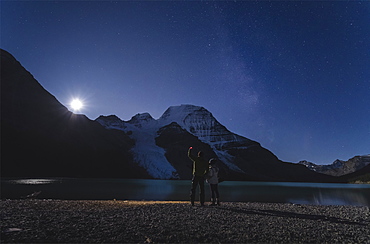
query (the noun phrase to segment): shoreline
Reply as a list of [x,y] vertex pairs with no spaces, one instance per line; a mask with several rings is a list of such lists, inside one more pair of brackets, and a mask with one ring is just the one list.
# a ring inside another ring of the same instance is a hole
[[[120,199],[143,200],[178,200],[180,201],[189,199],[190,181],[178,180],[174,181],[166,180],[142,180],[112,179],[100,178],[98,179],[44,178],[31,179],[20,178],[16,179],[1,179],[1,199],[23,199],[27,198],[50,199],[81,200],[105,200]],[[306,183],[278,182],[233,182],[225,181],[218,186],[223,200],[239,202],[263,202],[286,203],[328,205],[343,205],[366,206],[370,207],[370,185],[366,184],[328,184]],[[206,196],[210,197],[210,192],[209,187],[205,186]]]
[[223,203],[219,206],[210,206],[200,207],[197,201],[195,208],[185,201],[153,201],[77,200],[0,200],[1,228],[1,242],[8,243],[134,243],[283,243],[370,243],[370,216],[369,207],[359,206],[327,206],[280,203],[228,202]]

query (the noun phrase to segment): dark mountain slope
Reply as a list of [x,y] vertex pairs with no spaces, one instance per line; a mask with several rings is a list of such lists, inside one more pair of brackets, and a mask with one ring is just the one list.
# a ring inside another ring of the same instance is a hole
[[31,74],[23,68],[17,60],[7,52],[1,49],[1,176],[70,176],[93,177],[148,177],[145,171],[132,163],[132,157],[129,151],[134,143],[124,132],[115,130],[106,130],[99,123],[89,120],[86,116],[73,114],[61,104],[37,82]]
[[166,151],[165,155],[167,159],[176,169],[181,179],[192,179],[192,163],[187,156],[187,153],[188,147],[184,145],[192,145],[196,148],[202,148],[202,150],[207,156],[212,157],[216,157],[215,153],[214,153],[209,145],[200,141],[197,137],[189,133],[185,130],[180,127],[177,123],[174,122],[162,128],[157,132],[159,136],[155,139],[157,145],[165,149]]
[[364,182],[370,182],[370,164],[366,166],[355,172],[345,175],[338,177],[342,180],[346,182],[353,182],[357,181]]
[[[296,181],[319,182],[334,182],[339,180],[335,177],[313,172],[304,166],[291,163],[286,163],[281,161],[272,153],[268,150],[264,148],[258,143],[245,139],[240,142],[229,143],[223,146],[223,152],[232,156],[231,162],[240,168],[244,172],[233,171],[226,165],[224,161],[219,161],[219,167],[226,173],[225,178],[229,180],[269,181]],[[185,179],[190,177],[189,173],[182,175],[185,169],[184,167],[189,164],[189,160],[186,155],[186,150],[190,144],[195,148],[201,149],[208,158],[218,158],[210,145],[202,142],[195,136],[179,126],[175,121],[167,126],[163,127],[158,131],[156,141],[157,145],[165,149],[166,153],[165,155],[168,161],[176,168],[179,173],[180,178]]]
[[[283,162],[276,157],[273,153],[257,144],[256,146],[250,147],[246,149],[234,149],[228,150],[229,154],[234,156],[236,165],[249,174],[255,176],[258,176],[259,180],[272,181],[296,181],[319,182],[334,182],[338,180],[334,177],[325,175],[310,171],[305,167],[301,165],[297,165],[292,163]],[[252,180],[257,180],[256,177]]]

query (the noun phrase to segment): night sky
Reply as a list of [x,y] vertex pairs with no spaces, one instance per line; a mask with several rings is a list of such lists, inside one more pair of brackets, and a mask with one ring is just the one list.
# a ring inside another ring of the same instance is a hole
[[68,108],[73,98],[79,98],[85,105],[79,112],[94,120],[100,115],[115,115],[126,121],[138,113],[148,112],[157,120],[169,106],[187,104],[202,106],[211,111],[218,121],[233,132],[259,142],[282,160],[292,162],[306,160],[319,164],[330,164],[336,159],[347,160],[357,155],[370,154],[370,2],[326,1],[264,1],[260,2],[244,1],[115,1],[1,1],[1,47],[12,54],[39,81],[38,82]]

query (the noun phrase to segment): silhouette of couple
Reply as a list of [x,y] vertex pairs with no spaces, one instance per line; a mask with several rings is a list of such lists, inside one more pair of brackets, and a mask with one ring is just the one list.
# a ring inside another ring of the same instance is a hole
[[201,206],[204,206],[205,198],[204,183],[205,179],[210,184],[211,194],[211,202],[212,202],[211,206],[220,205],[219,197],[218,184],[218,174],[219,170],[216,164],[216,159],[210,159],[208,163],[203,157],[203,152],[201,151],[198,152],[197,156],[192,155],[192,147],[190,147],[188,151],[188,156],[193,162],[193,174],[191,190],[190,197],[192,206],[194,206],[195,196],[197,186],[199,185],[200,191],[200,202]]

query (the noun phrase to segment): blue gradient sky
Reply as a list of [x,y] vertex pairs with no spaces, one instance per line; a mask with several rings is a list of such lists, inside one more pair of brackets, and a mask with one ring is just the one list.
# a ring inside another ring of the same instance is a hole
[[137,113],[148,112],[155,118],[159,118],[170,105],[191,104],[205,107],[224,125],[231,131],[257,141],[284,161],[297,162],[304,159],[319,164],[330,164],[336,159],[347,160],[352,156],[370,154],[370,2],[324,1],[285,2],[219,1],[212,2],[188,1],[136,1],[1,1],[1,47],[14,55],[29,72],[52,94],[63,104],[68,107],[72,98],[77,97],[84,101],[85,106],[80,112],[95,120],[100,115],[114,114],[124,120],[128,120]]

